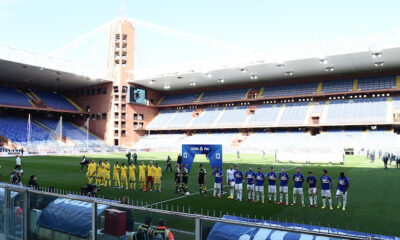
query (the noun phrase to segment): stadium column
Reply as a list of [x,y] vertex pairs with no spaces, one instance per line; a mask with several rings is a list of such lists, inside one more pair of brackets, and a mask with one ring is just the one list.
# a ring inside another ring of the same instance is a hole
[[201,226],[201,220],[199,216],[196,216],[195,221],[195,240],[200,240],[202,239],[201,232],[202,232],[201,229],[202,229]]
[[92,203],[92,238],[90,239],[97,239],[97,204],[94,200]]

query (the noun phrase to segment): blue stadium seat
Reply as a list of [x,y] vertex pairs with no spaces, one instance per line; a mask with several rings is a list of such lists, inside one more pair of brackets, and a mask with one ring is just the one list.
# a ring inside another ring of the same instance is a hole
[[360,78],[358,81],[358,90],[363,91],[371,90],[386,89],[391,89],[396,87],[396,76],[391,76],[372,77],[364,78]]
[[187,94],[168,95],[166,95],[160,104],[161,105],[165,105],[182,104],[186,104],[195,103],[199,97],[201,93],[189,93]]
[[309,109],[309,103],[288,103],[290,104],[286,104],[280,119],[280,124],[304,124],[308,109]]
[[211,91],[205,92],[200,102],[215,102],[220,101],[237,100],[244,99],[248,90],[247,88],[244,88],[240,89],[235,89],[216,91]]
[[15,106],[32,107],[32,105],[29,101],[29,97],[25,94],[17,91],[15,88],[7,87],[0,87],[0,104]]
[[38,91],[34,91],[34,92],[49,108],[58,109],[64,110],[77,111],[78,109],[62,96],[59,94],[46,92]]
[[345,92],[349,92],[353,90],[353,79],[342,79],[344,80],[339,80],[325,81],[322,86],[321,93],[328,93]]
[[318,84],[318,82],[313,82],[311,83],[303,83],[287,85],[282,85],[265,87],[263,92],[262,94],[262,98],[276,97],[285,96],[307,95],[315,94],[317,90]]

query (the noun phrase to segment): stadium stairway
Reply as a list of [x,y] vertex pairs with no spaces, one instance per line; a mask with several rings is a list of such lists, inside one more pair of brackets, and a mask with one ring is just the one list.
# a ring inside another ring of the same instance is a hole
[[206,93],[202,92],[198,98],[195,103],[199,103],[204,95]]
[[165,124],[161,127],[164,128],[169,125],[170,122],[174,119],[177,114],[178,114],[179,110],[175,110],[177,111],[171,116],[173,117],[169,117],[171,118],[166,122],[165,123]]
[[54,140],[55,141],[60,144],[67,145],[74,145],[72,141],[66,137],[64,135],[60,140],[59,134],[60,133],[58,133],[45,124],[37,120],[33,120],[32,123],[33,124],[40,128],[44,131],[48,132],[50,135]]
[[213,127],[217,124],[220,118],[221,118],[225,111],[226,107],[224,107],[221,111],[221,112],[213,123],[212,126]]
[[44,108],[48,108],[48,106],[36,95],[33,91],[29,91],[29,92],[24,93],[30,98],[32,102],[35,106]]
[[396,76],[396,88],[400,88],[400,76]]
[[323,83],[324,82],[319,82],[317,87],[316,94],[320,94],[322,89]]
[[354,79],[353,84],[353,91],[352,89],[353,92],[358,91],[358,79]]
[[274,123],[275,126],[278,126],[281,118],[285,109],[286,105],[287,104],[283,104],[281,107],[281,108]]
[[76,108],[80,111],[83,112],[83,109],[76,103],[71,99],[63,95],[60,96],[63,97],[65,99]]
[[257,99],[258,98],[262,98],[261,97],[264,91],[264,87],[262,87],[259,92],[258,95]]
[[388,122],[392,122],[393,120],[393,115],[392,117],[393,111],[393,100],[390,96],[388,99],[387,97],[387,120]]
[[236,134],[231,143],[231,147],[238,147],[242,144],[247,140],[247,136],[242,134],[243,133],[240,133]]
[[325,123],[326,123],[326,121],[329,105],[329,101],[326,101],[325,105],[322,112],[320,119],[320,124]]

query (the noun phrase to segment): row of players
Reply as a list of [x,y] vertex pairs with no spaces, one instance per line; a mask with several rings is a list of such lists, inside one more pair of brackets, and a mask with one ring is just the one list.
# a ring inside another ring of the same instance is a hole
[[[161,193],[161,181],[162,173],[161,166],[160,168],[157,162],[154,167],[152,160],[149,165],[145,167],[143,160],[138,168],[139,168],[139,184],[140,190],[147,191],[150,182],[151,184],[149,191],[157,190]],[[136,167],[131,161],[128,166],[123,163],[120,167],[117,160],[113,166],[113,173],[112,175],[114,184],[114,188],[124,188],[132,190],[136,190]],[[89,185],[95,180],[95,184],[99,186],[111,187],[111,167],[110,163],[106,159],[103,163],[100,159],[97,165],[94,160],[90,160],[87,171],[86,175]]]
[[[246,179],[248,196],[248,201],[259,202],[259,195],[261,195],[261,200],[264,204],[264,183],[267,178],[268,182],[268,190],[269,202],[272,202],[272,195],[276,204],[283,204],[283,195],[285,195],[286,201],[286,205],[289,205],[288,185],[290,178],[284,167],[277,176],[272,166],[266,178],[259,167],[255,173],[251,168],[251,166],[244,176],[237,165],[235,171],[232,164],[227,171],[227,182],[230,188],[230,193],[228,198],[234,199],[234,192],[236,189],[236,200],[242,201],[242,194],[244,177]],[[317,207],[317,196],[318,182],[316,177],[309,171],[306,180],[300,170],[300,168],[296,168],[296,172],[293,174],[292,178],[294,182],[293,195],[293,201],[291,205],[295,205],[296,203],[297,194],[300,195],[302,206],[305,206],[303,190],[303,183],[306,182],[308,186],[309,200],[309,207]],[[323,204],[322,209],[326,209],[326,199],[328,199],[330,209],[333,209],[331,196],[333,188],[333,182],[331,177],[327,175],[327,170],[322,170],[322,176],[320,177],[322,202]],[[347,192],[349,188],[349,180],[342,171],[341,171],[338,181],[336,196],[338,203],[337,208],[342,207],[343,211],[345,211],[347,200]],[[215,177],[214,186],[213,198],[217,197],[221,197],[222,190],[223,174],[218,165],[212,175]],[[203,179],[205,170],[201,165],[199,172],[199,180],[200,194],[204,183]],[[277,203],[277,182],[278,178],[280,182],[279,185],[280,201]],[[340,200],[341,196],[344,199],[342,204]]]

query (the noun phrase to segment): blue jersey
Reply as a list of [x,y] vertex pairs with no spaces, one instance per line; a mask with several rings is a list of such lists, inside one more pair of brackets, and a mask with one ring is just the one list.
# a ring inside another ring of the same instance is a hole
[[239,170],[240,171],[236,171],[234,172],[235,182],[237,184],[241,184],[243,181],[243,173]]
[[329,176],[321,176],[320,181],[321,179],[321,189],[324,190],[330,190],[330,184],[332,181],[331,177]]
[[349,181],[347,177],[341,178],[340,176],[338,179],[338,189],[342,192],[348,191],[347,190],[347,189],[349,185]]
[[265,177],[263,173],[262,172],[260,173],[257,172],[256,175],[256,186],[262,186],[264,185]]
[[309,186],[309,188],[315,188],[317,183],[317,178],[314,176],[308,176],[306,180]]
[[214,170],[213,174],[215,177],[215,183],[222,183],[222,178],[223,174],[221,170]]
[[276,185],[276,180],[271,180],[273,179],[277,179],[277,176],[275,172],[270,172],[267,174],[268,180],[268,185],[272,185],[272,186]]
[[284,173],[281,172],[279,175],[280,182],[280,186],[288,186],[289,176],[286,172]]
[[304,177],[300,172],[299,174],[295,173],[293,175],[294,184],[294,188],[302,188],[302,185],[304,181]]
[[254,181],[256,177],[255,173],[253,171],[249,172],[251,171],[247,171],[246,174],[247,184],[249,185],[253,185],[254,183]]

